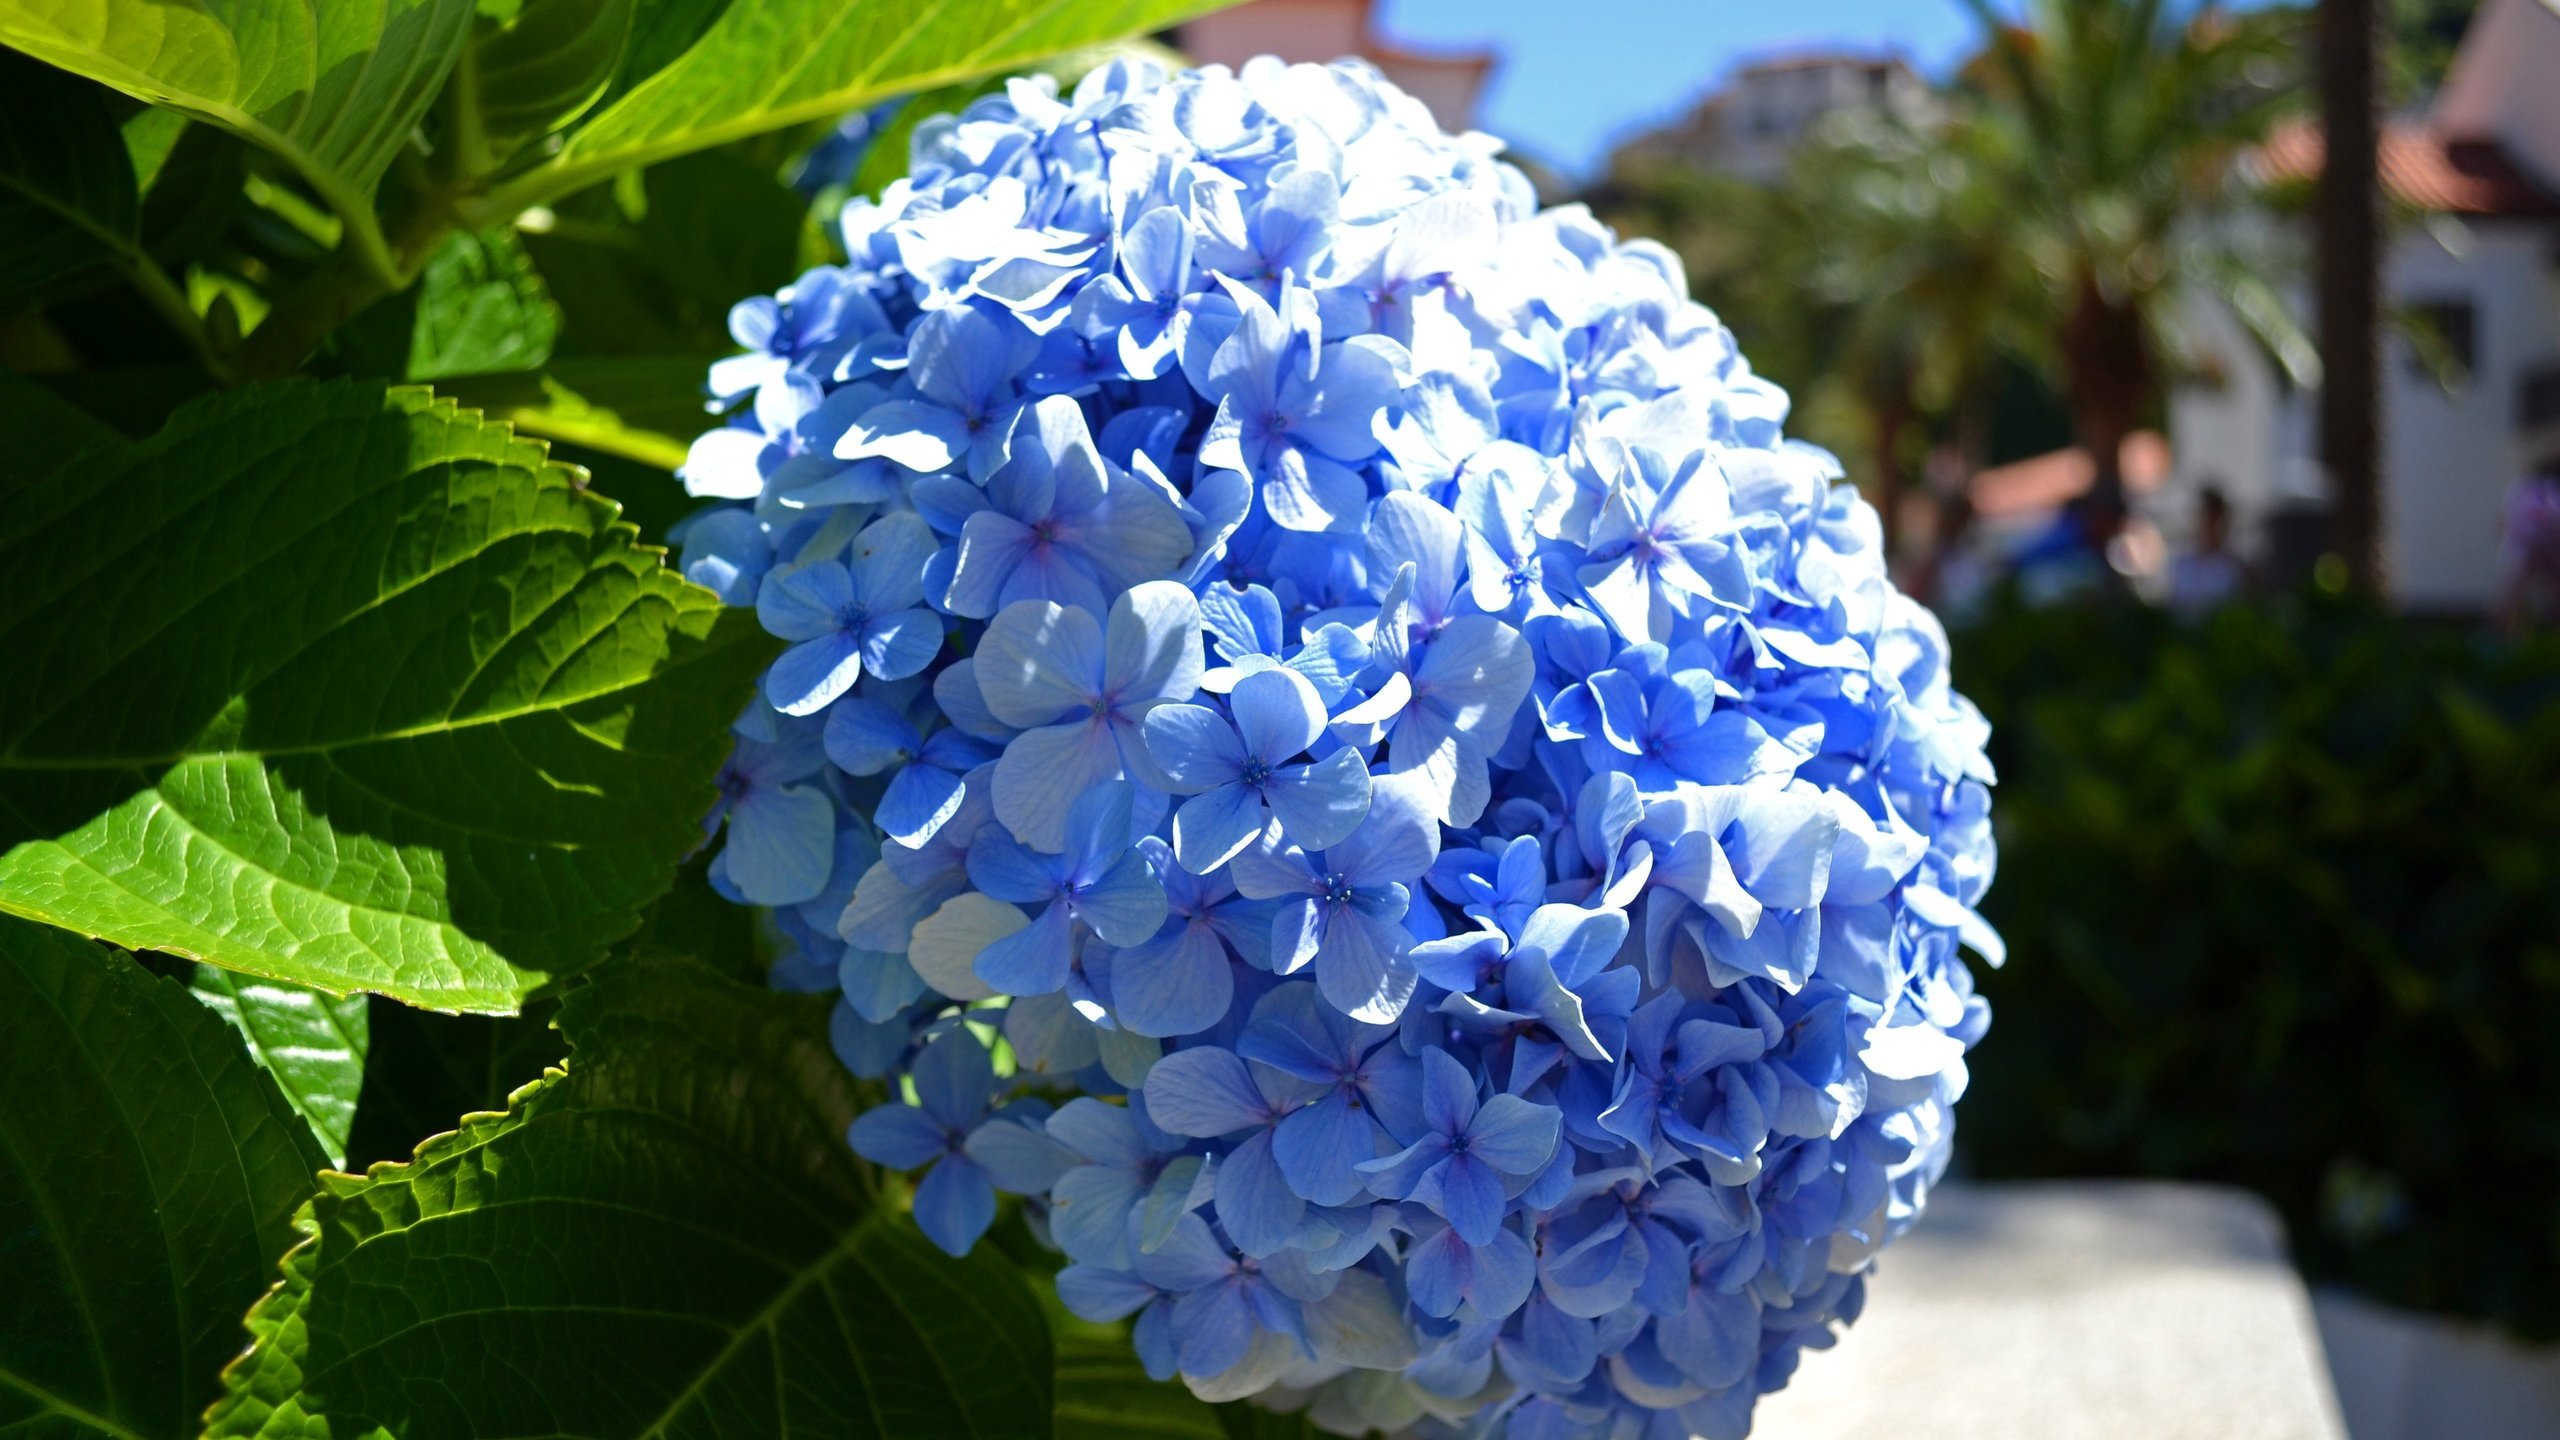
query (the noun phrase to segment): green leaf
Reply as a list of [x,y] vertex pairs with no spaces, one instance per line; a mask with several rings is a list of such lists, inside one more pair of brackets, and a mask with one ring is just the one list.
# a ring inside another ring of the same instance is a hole
[[450,234],[424,268],[411,333],[406,378],[424,381],[459,375],[535,369],[548,359],[562,323],[560,313],[511,229]]
[[561,1061],[567,1046],[552,1024],[558,1006],[550,1001],[533,1001],[517,1016],[446,1015],[419,1010],[377,996],[370,999],[371,1042],[344,1169],[360,1171],[379,1161],[407,1159],[425,1138],[452,1130],[462,1115],[504,1109],[509,1096]]
[[[647,171],[628,171],[612,185],[572,199],[544,218],[529,217],[524,241],[564,312],[562,355],[722,355],[735,349],[727,324],[730,311],[742,298],[786,285],[803,267],[803,251],[821,248],[808,202],[778,178],[779,162],[754,155],[752,142],[691,155]],[[683,378],[668,395],[698,401],[700,375]],[[698,410],[689,421],[686,438],[702,423]]]
[[580,970],[630,929],[699,836],[734,714],[771,649],[748,617],[682,580],[537,445],[414,388],[300,382],[238,390],[189,407],[152,441],[103,453],[0,506],[0,653],[10,656],[12,704],[0,708],[0,848],[0,907],[140,948],[333,991],[369,990],[430,1008],[505,1013],[548,978]]
[[575,119],[604,93],[630,38],[637,0],[521,0],[511,15],[492,17],[487,3],[467,57],[470,97],[485,144],[493,155],[504,154]]
[[600,972],[562,1007],[571,1058],[499,1115],[482,1117],[363,1178],[330,1176],[306,1213],[309,1239],[285,1258],[283,1284],[250,1315],[253,1349],[232,1367],[207,1432],[211,1437],[356,1437],[377,1425],[407,1440],[530,1437],[1048,1437],[1052,1357],[1042,1313],[1014,1268],[988,1246],[957,1262],[930,1248],[905,1216],[879,1204],[842,1131],[862,1101],[824,1039],[829,1002],[736,985],[693,963],[633,960]]
[[0,916],[0,1183],[0,1433],[46,1440],[101,1436],[130,1440],[194,1433],[194,1419],[218,1390],[217,1367],[240,1348],[240,1315],[267,1282],[323,1156],[272,1080],[243,1053],[238,1037],[176,982],[152,976],[131,959],[60,931]]
[[[1223,0],[976,0],[964,6],[937,0],[731,0],[679,55],[594,111],[556,155],[496,190],[484,207],[493,220],[599,182],[620,171],[810,120],[837,116],[900,94],[1023,67],[1046,56],[1156,29],[1217,7]],[[665,35],[676,36],[708,8],[680,6]]]
[[703,385],[713,355],[578,358],[559,361],[540,373],[463,376],[442,383],[441,390],[528,434],[585,446],[671,471],[681,464],[693,437],[717,422],[704,410]]
[[133,163],[100,88],[18,55],[0,51],[0,296],[22,295],[77,274],[110,259],[134,254],[140,205]]
[[469,36],[475,0],[374,0],[364,4],[263,0],[0,0],[0,41],[56,66],[233,131],[290,161],[347,223],[369,266],[386,276],[397,272],[374,218],[372,199],[378,181],[434,99]]
[[296,1111],[308,1123],[332,1165],[343,1167],[364,1070],[368,1033],[367,998],[361,995],[334,997],[308,987],[251,979],[215,966],[198,965],[193,987],[204,1002],[240,1031],[253,1057],[275,1078]]
[[1123,1325],[1106,1330],[1071,1321],[1056,1334],[1056,1440],[1227,1440],[1216,1408],[1196,1398],[1179,1383],[1150,1380],[1132,1351]]
[[623,946],[623,951],[632,955],[690,959],[741,983],[756,986],[766,985],[771,960],[758,936],[759,913],[725,898],[712,888],[708,878],[710,855],[706,853],[688,860],[680,870],[674,885],[647,909],[640,927]]
[[0,50],[0,285],[14,293],[83,269],[109,254],[133,251],[139,204],[134,165],[108,106],[106,94],[97,87],[20,55]]
[[86,449],[118,446],[120,437],[104,423],[44,385],[12,372],[0,370],[0,433],[10,437],[7,446],[0,450],[0,493],[41,480]]

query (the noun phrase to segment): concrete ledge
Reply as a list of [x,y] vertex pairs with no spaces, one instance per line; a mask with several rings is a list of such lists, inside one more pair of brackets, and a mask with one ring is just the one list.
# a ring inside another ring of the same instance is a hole
[[1754,1440],[2345,1440],[2306,1291],[2285,1257],[2280,1221],[2259,1199],[2234,1190],[2136,1181],[1943,1186],[1920,1225],[1882,1255],[1863,1318],[1832,1351],[1808,1354],[1791,1387],[1763,1401]]

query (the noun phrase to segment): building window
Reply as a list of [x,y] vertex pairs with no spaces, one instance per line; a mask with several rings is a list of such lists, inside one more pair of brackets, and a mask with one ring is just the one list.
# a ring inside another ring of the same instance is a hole
[[2517,397],[2518,427],[2527,431],[2537,431],[2560,426],[2560,359],[2552,359],[2531,367],[2519,380]]
[[2434,379],[2440,375],[2451,384],[2466,384],[2476,371],[2478,331],[2477,307],[2468,299],[2420,300],[2405,307],[2411,331],[2405,348],[2410,370],[2422,378]]

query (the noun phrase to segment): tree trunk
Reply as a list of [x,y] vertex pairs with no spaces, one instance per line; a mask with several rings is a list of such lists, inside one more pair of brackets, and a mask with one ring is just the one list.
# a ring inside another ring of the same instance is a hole
[[2381,423],[2380,287],[2382,211],[2378,164],[2382,109],[2381,62],[2383,48],[2381,0],[2321,0],[2319,20],[2320,97],[2326,150],[2316,210],[2318,335],[2325,376],[2320,401],[2320,454],[2333,488],[2333,540],[2352,586],[2379,596],[2385,587],[2380,463]]
[[2110,527],[2123,517],[2126,503],[2122,458],[2124,443],[2140,423],[2151,392],[2151,366],[2140,315],[2125,305],[2109,300],[2093,279],[2084,281],[2064,331],[2065,386],[2075,442],[2090,456],[2096,470],[2090,496],[2097,512]]

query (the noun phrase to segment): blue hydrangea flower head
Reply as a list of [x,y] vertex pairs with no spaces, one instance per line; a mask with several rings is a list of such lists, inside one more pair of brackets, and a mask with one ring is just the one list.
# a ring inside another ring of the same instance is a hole
[[848,1137],[875,1162],[915,1173],[915,1221],[943,1249],[968,1249],[1010,1194],[1062,1257],[1060,1298],[1089,1319],[1126,1320],[1144,1368],[1218,1400],[1258,1395],[1332,1430],[1491,1440],[1742,1435],[1756,1401],[1858,1314],[1873,1257],[1916,1219],[1947,1160],[1968,1051],[1989,1024],[1965,958],[2002,955],[1977,906],[1995,871],[1982,718],[1949,684],[1944,632],[1886,578],[1877,521],[1828,455],[1785,437],[1786,406],[1657,245],[1619,240],[1577,207],[1542,211],[1487,137],[1449,134],[1369,68],[1265,62],[1176,73],[1115,61],[1071,90],[1025,80],[916,130],[910,176],[842,212],[845,261],[740,307],[710,390],[725,416],[689,455],[682,567],[787,643],[744,717],[712,821],[722,891],[768,912],[787,950],[775,983],[840,992],[832,1039],[849,1068],[898,1087]]

